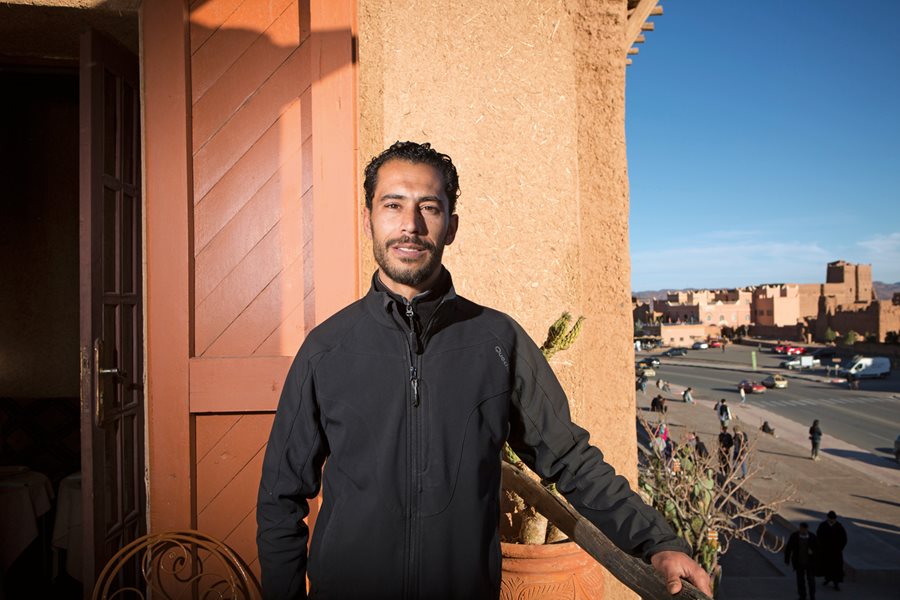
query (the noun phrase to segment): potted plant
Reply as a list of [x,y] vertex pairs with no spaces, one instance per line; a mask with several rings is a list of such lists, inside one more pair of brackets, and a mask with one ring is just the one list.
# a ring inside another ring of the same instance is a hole
[[[516,600],[536,597],[601,598],[603,594],[604,572],[601,566],[532,506],[528,505],[519,495],[504,486],[502,501],[503,513],[501,525],[501,549],[503,564],[500,596],[502,600]],[[550,326],[541,350],[548,361],[555,353],[569,349],[579,335],[584,319],[580,316],[573,325],[570,313],[565,313]],[[529,469],[507,445],[502,459],[535,481],[540,481],[539,476]],[[561,499],[554,486],[546,485],[546,489]]]

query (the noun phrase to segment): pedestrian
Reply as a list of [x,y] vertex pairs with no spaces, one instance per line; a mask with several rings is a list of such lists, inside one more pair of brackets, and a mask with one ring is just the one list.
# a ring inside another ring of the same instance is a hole
[[804,522],[799,524],[799,529],[791,534],[785,549],[785,564],[791,564],[795,570],[798,595],[801,600],[805,600],[807,596],[807,586],[809,593],[809,600],[815,600],[815,571],[818,552],[816,535],[809,531],[808,524]]
[[775,436],[775,429],[769,425],[768,421],[764,421],[760,428],[762,432],[770,435]]
[[819,562],[820,572],[824,577],[824,585],[833,582],[835,590],[840,590],[840,585],[843,581],[844,573],[842,552],[847,543],[847,534],[842,524],[838,522],[835,511],[829,511],[825,520],[819,526],[816,533],[818,544],[820,560]]
[[741,397],[740,404],[742,404],[743,405],[746,401],[746,394],[745,390],[743,386],[740,386],[739,389],[740,399]]
[[716,406],[717,413],[722,427],[728,427],[733,417],[732,413],[726,399],[722,398]]
[[721,345],[721,349],[722,353],[725,353],[727,342],[725,339],[723,339]]
[[667,413],[666,399],[661,395],[656,395],[651,401],[651,412],[657,412],[663,414]]
[[745,478],[747,474],[747,454],[749,450],[747,445],[748,439],[747,434],[740,429],[736,424],[733,428],[733,438],[734,446],[733,457],[736,471],[740,467],[741,474],[741,478]]
[[662,389],[662,382],[661,378],[658,378],[656,381],[656,385],[657,389]]
[[692,389],[693,388],[690,387],[686,388],[682,395],[683,400],[685,403],[692,404],[694,403],[694,400],[692,396]]
[[663,380],[662,385],[662,391],[665,392],[670,392],[671,390],[669,382]]
[[730,461],[731,450],[734,445],[734,440],[732,435],[728,431],[727,427],[723,425],[718,437],[719,449],[719,458],[722,471],[727,472]]
[[[709,595],[709,576],[690,556],[690,547],[674,533],[662,515],[648,506],[606,462],[585,431],[572,422],[567,397],[540,349],[511,317],[459,296],[441,259],[445,248],[454,241],[460,220],[455,210],[459,189],[457,171],[450,158],[425,144],[398,142],[372,160],[365,169],[362,228],[371,242],[377,267],[368,293],[309,332],[287,374],[265,452],[257,503],[257,542],[264,599],[307,597],[315,598],[402,597],[498,598],[500,591],[499,505],[501,485],[501,447],[505,441],[542,478],[551,479],[570,504],[629,553],[649,561],[675,595],[684,577]],[[324,489],[311,545],[307,523],[308,501]]]
[[709,456],[708,448],[707,447],[700,437],[695,435],[695,447],[697,456],[703,459],[708,458]]
[[822,436],[822,432],[819,425],[819,420],[815,419],[809,430],[809,439],[811,443],[811,460],[818,460],[819,449]]
[[855,390],[859,390],[859,377],[852,373],[847,376],[848,385],[849,389]]
[[642,394],[642,395],[646,395],[646,393],[647,377],[643,375],[642,374],[639,380],[639,388]]

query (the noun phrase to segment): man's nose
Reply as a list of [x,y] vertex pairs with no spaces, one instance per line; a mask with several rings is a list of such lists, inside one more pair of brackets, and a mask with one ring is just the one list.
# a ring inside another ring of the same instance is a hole
[[403,232],[407,234],[418,234],[423,233],[425,228],[424,224],[424,220],[418,206],[414,205],[405,207],[402,214],[402,222],[401,224]]

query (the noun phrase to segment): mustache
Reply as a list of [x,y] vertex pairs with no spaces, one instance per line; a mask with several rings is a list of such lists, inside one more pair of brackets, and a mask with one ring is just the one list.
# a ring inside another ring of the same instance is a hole
[[428,240],[415,236],[403,236],[396,238],[390,239],[385,242],[385,247],[390,248],[398,244],[413,244],[424,248],[432,252],[436,251],[436,246]]

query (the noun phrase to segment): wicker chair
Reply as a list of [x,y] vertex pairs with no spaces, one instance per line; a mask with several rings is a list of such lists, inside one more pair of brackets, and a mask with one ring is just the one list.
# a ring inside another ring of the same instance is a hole
[[138,538],[117,552],[104,567],[93,589],[92,600],[158,599],[257,600],[261,598],[260,586],[256,578],[244,561],[224,543],[193,530],[149,534]]

